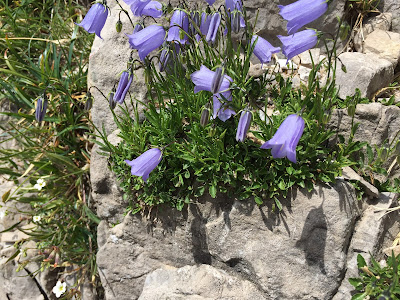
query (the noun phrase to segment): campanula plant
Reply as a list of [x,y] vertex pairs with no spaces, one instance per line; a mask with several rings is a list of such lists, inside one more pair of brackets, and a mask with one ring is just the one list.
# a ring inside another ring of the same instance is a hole
[[[298,31],[301,27],[315,19],[326,10],[326,5],[317,1],[321,6],[308,4],[309,11],[298,17],[289,15],[294,6],[305,5],[304,0],[300,0],[291,6],[280,7],[282,18],[289,21],[290,34],[283,32],[278,37],[282,43],[271,43],[255,30],[254,25],[248,19],[245,5],[239,0],[226,0],[223,6],[214,8],[214,1],[204,1],[204,8],[181,3],[179,7],[164,9],[168,26],[164,27],[145,18],[143,29],[128,36],[130,45],[138,54],[143,66],[148,90],[142,119],[138,110],[131,116],[125,103],[121,105],[122,115],[114,114],[115,121],[121,132],[122,142],[116,146],[110,144],[103,133],[99,133],[104,140],[103,149],[111,154],[111,167],[116,174],[126,195],[132,197],[135,211],[145,205],[168,203],[179,209],[207,192],[214,198],[219,192],[244,199],[253,198],[258,204],[272,200],[275,206],[280,209],[279,196],[285,196],[289,188],[298,186],[312,189],[316,181],[332,182],[340,172],[340,166],[348,162],[342,151],[325,148],[326,141],[333,134],[326,126],[329,113],[337,102],[334,81],[329,79],[327,85],[322,86],[316,76],[319,69],[323,68],[323,61],[311,72],[308,86],[300,90],[293,89],[290,80],[284,78],[274,64],[274,57],[285,57],[289,59],[315,46],[320,36],[315,30],[309,29]],[[263,75],[253,75],[250,71],[252,57],[258,58]],[[135,109],[134,95],[129,99]]]
[[103,3],[98,2],[92,5],[82,22],[76,25],[83,27],[86,31],[90,33],[94,33],[100,38],[102,38],[100,34],[104,26],[107,19],[109,13],[109,9],[107,7],[106,1],[101,2]]

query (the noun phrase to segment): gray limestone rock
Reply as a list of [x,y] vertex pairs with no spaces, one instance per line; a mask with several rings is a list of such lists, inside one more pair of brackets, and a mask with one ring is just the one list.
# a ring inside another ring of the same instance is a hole
[[380,239],[383,239],[381,234],[384,230],[387,220],[385,217],[385,209],[390,208],[398,197],[398,195],[393,193],[381,193],[380,198],[375,201],[375,206],[370,206],[364,211],[360,220],[356,225],[353,236],[352,236],[347,258],[345,275],[341,285],[337,293],[332,300],[346,300],[351,299],[351,293],[354,289],[349,282],[348,279],[354,277],[358,277],[357,258],[358,254],[361,254],[369,262],[372,253],[375,257],[378,252],[379,245],[381,245]]
[[181,213],[167,207],[161,207],[151,213],[154,218],[147,219],[137,215],[125,217],[124,222],[110,229],[103,220],[99,227],[99,249],[97,260],[101,278],[106,294],[106,299],[137,299],[141,295],[146,276],[155,270],[167,266],[178,268],[200,264],[206,264],[222,270],[242,280],[250,281],[263,295],[266,299],[330,299],[340,285],[346,261],[346,252],[356,220],[360,213],[359,204],[355,197],[353,188],[347,183],[339,182],[334,186],[319,186],[311,193],[300,190],[293,190],[289,197],[282,200],[284,208],[280,214],[274,213],[267,206],[259,207],[251,200],[242,202],[231,199],[204,200],[191,205]]
[[392,63],[386,60],[378,58],[376,55],[370,54],[364,54],[356,52],[347,52],[340,55],[337,65],[336,74],[336,83],[339,89],[339,97],[344,99],[348,96],[354,95],[356,88],[360,89],[362,97],[372,98],[376,92],[390,84],[393,78],[394,72]]
[[391,32],[382,30],[375,30],[367,36],[365,40],[364,47],[364,53],[372,53],[380,58],[385,59],[391,62],[395,69],[400,59],[400,33]]
[[400,2],[397,0],[382,0],[378,1],[378,9],[383,12],[386,13],[391,13],[393,17],[391,30],[395,32],[400,33]]
[[175,268],[168,266],[156,270],[147,275],[142,292],[138,300],[165,300],[169,299],[194,300],[219,299],[234,300],[252,300],[256,299],[260,300],[265,299],[263,293],[258,290],[256,286],[248,281],[230,275],[226,272],[208,265],[201,265],[197,266],[187,266],[180,268]]

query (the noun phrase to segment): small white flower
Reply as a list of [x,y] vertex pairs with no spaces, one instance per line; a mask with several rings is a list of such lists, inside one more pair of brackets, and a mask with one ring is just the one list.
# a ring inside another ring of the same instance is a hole
[[52,290],[52,291],[56,296],[58,299],[64,292],[65,294],[66,288],[66,283],[64,282],[62,283],[61,281],[57,281],[56,287],[55,285]]
[[40,177],[37,181],[37,182],[34,186],[34,188],[40,191],[45,185],[46,187],[46,182],[41,178]]
[[33,222],[38,223],[36,222],[40,222],[41,218],[41,216],[33,216]]

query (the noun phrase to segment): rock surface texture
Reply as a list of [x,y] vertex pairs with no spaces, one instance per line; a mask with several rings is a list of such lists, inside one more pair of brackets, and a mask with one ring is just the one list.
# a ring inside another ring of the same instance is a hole
[[[267,206],[259,207],[251,201],[240,201],[225,199],[201,201],[180,212],[164,207],[152,213],[153,218],[143,218],[137,215],[127,215],[122,223],[112,228],[103,220],[99,227],[99,249],[97,260],[107,299],[331,299],[336,295],[337,299],[350,299],[345,277],[352,273],[346,269],[354,270],[353,257],[360,248],[373,253],[377,250],[380,227],[384,225],[385,218],[373,217],[372,207],[364,210],[356,199],[352,186],[344,182],[339,182],[334,186],[317,186],[312,193],[294,190],[289,198],[283,201],[284,209],[280,214],[272,213]],[[375,203],[381,207],[390,207],[395,195],[385,194]],[[367,231],[372,222],[376,227],[374,231]],[[243,291],[256,296],[247,298]],[[231,297],[234,290],[237,298]]]

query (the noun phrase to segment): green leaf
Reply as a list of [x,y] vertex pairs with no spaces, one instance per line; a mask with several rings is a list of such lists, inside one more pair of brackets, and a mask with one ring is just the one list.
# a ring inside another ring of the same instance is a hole
[[367,265],[365,260],[361,254],[358,254],[357,257],[357,265],[359,269]]
[[367,295],[367,293],[365,292],[361,294],[361,293],[356,294],[352,296],[351,300],[363,300]]
[[212,198],[216,198],[216,194],[217,190],[216,191],[216,186],[212,185],[210,185],[209,188],[209,193]]
[[360,278],[350,278],[348,279],[350,284],[356,288],[362,284],[362,279]]

